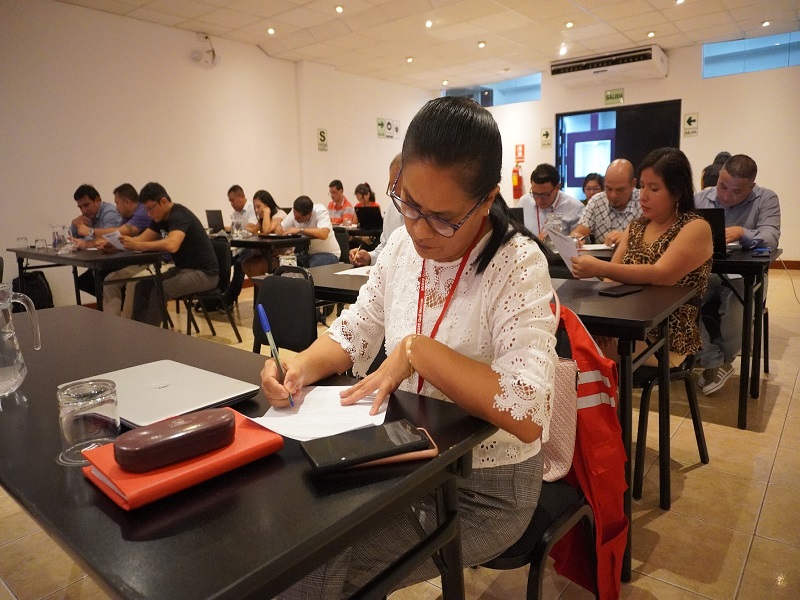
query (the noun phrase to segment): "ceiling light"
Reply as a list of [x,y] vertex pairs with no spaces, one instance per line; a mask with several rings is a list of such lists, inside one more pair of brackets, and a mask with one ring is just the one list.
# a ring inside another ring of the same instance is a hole
[[449,85],[448,84],[448,79],[447,81],[446,79],[442,81],[442,85],[445,86]]
[[432,22],[431,20],[427,20],[425,23],[426,28],[431,28],[433,23]]
[[343,7],[341,6],[336,6],[335,11],[340,14],[343,13]]
[[406,58],[407,63],[412,63],[413,61],[413,57],[410,57],[410,56]]
[[574,25],[574,23],[570,21],[566,23],[566,28],[572,28]]
[[683,4],[684,0],[676,0],[676,4],[681,5],[679,4]]
[[477,45],[479,49],[480,48],[484,48],[486,44],[485,43],[484,41],[479,41]]
[[765,21],[761,23],[762,27],[768,27],[770,25],[770,21]]
[[269,35],[274,35],[275,33],[275,29],[270,27],[267,31]]
[[653,31],[651,31],[647,33],[647,37],[649,38],[653,38],[655,36],[655,32]]
[[564,56],[567,52],[567,48],[565,43],[562,43],[559,50],[559,54],[560,56]]

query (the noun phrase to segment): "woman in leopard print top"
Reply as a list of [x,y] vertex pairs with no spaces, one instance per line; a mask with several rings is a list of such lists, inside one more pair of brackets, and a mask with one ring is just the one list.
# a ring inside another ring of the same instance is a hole
[[[588,256],[580,256],[572,260],[575,277],[585,278],[595,276],[630,284],[681,285],[695,288],[697,294],[669,317],[670,347],[670,365],[675,366],[687,356],[700,350],[700,337],[698,323],[698,311],[711,269],[712,239],[710,227],[706,221],[694,213],[694,191],[690,164],[683,152],[674,148],[660,148],[647,155],[640,166],[640,171],[642,217],[632,222],[618,246],[610,263]],[[611,350],[613,346],[603,343],[603,350]]]

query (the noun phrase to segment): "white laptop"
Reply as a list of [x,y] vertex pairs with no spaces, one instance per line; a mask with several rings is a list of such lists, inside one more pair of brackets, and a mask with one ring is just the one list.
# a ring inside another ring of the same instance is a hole
[[116,383],[119,415],[122,422],[129,427],[137,427],[150,424],[170,417],[206,408],[228,405],[254,397],[260,386],[170,360],[161,360],[90,377],[84,379],[109,379]]

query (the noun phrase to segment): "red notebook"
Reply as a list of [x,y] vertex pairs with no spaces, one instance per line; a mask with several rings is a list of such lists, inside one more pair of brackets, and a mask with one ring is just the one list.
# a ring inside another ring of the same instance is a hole
[[277,451],[283,447],[283,437],[253,422],[240,414],[235,412],[236,433],[233,442],[227,446],[182,462],[144,473],[134,473],[123,471],[115,461],[111,442],[83,453],[91,464],[83,468],[84,475],[96,485],[117,504],[125,510],[134,509],[190,487]]

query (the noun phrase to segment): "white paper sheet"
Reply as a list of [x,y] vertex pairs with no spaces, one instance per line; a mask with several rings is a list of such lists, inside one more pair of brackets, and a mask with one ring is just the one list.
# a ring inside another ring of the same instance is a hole
[[609,246],[605,244],[584,244],[579,250],[583,251],[604,250],[613,250],[614,248],[613,246]]
[[119,250],[126,250],[121,242],[121,235],[119,231],[116,230],[108,233],[103,234],[103,238],[109,242],[113,247]]
[[335,275],[340,275],[363,276],[368,276],[370,272],[371,266],[363,266],[350,269],[346,269],[341,271],[336,272]]
[[548,228],[548,235],[553,244],[567,267],[574,276],[571,259],[578,256],[578,250],[575,244],[575,239],[556,230]]
[[300,441],[305,441],[374,425],[382,425],[385,419],[385,407],[375,416],[368,415],[374,398],[374,394],[350,406],[341,406],[339,393],[349,388],[345,386],[310,386],[293,396],[295,407],[280,408],[270,407],[263,417],[251,418],[257,423],[281,435]]

